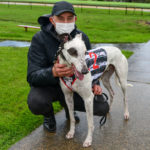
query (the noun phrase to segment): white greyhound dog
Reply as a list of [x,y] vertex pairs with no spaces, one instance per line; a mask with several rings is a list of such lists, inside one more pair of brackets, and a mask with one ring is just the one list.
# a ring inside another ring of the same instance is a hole
[[[91,72],[91,68],[88,69],[86,59],[88,60],[89,55],[91,56],[89,57],[94,57],[94,61],[93,68],[97,68],[99,69],[94,51],[94,50],[90,51],[86,51],[86,47],[84,42],[82,39],[82,34],[77,34],[75,38],[71,40],[66,42],[61,49],[60,55],[58,57],[60,65],[61,64],[67,64],[68,67],[72,66],[74,70],[74,72],[75,78],[68,77],[60,78],[62,91],[64,92],[66,102],[68,106],[70,117],[70,130],[67,134],[65,138],[70,139],[74,137],[75,129],[75,121],[73,113],[74,109],[73,98],[73,92],[76,92],[83,98],[85,105],[87,117],[88,127],[88,133],[86,138],[83,144],[83,147],[87,147],[91,145],[92,143],[92,137],[94,128],[93,117],[93,100],[94,96],[92,90],[92,78],[91,74],[88,70],[90,69]],[[112,103],[113,99],[114,93],[111,87],[109,80],[113,73],[115,72],[117,78],[119,82],[123,92],[124,106],[124,117],[127,121],[129,118],[128,105],[126,97],[127,77],[128,69],[128,65],[127,60],[125,57],[118,48],[114,47],[100,47],[100,49],[102,49],[106,52],[107,56],[107,60],[106,67],[100,77],[99,74],[97,78],[102,80],[103,84],[109,92],[110,96],[110,104]],[[85,54],[88,52],[88,55]]]

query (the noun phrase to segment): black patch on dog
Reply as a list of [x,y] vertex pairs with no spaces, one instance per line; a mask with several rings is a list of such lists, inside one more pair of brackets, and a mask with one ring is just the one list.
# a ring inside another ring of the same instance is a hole
[[66,51],[72,56],[77,57],[78,55],[77,50],[76,49],[72,47],[73,48],[70,48]]

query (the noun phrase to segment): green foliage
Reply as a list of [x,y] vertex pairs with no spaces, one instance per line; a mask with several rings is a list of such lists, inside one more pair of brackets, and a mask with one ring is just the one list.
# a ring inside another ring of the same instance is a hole
[[[30,89],[26,81],[27,59],[27,54],[28,48],[2,47],[0,47],[0,86],[0,139],[0,149],[4,150],[8,149],[11,145],[30,133],[30,132],[36,128],[42,123],[43,119],[41,116],[36,116],[31,113],[28,108],[27,103],[27,96]],[[100,42],[142,42],[146,41],[150,38],[149,29],[149,25],[138,22],[142,20],[145,21],[149,21],[149,14],[145,12],[144,16],[140,16],[140,12],[134,15],[130,12],[133,15],[124,15],[124,11],[111,11],[111,15],[108,14],[108,10],[90,9],[86,9],[76,8],[78,19],[77,24],[79,28],[85,32],[93,43]],[[31,41],[32,36],[39,30],[35,29],[30,29],[26,33],[23,28],[17,27],[17,25],[22,24],[33,25],[38,26],[37,19],[40,15],[47,14],[51,12],[51,8],[47,7],[33,6],[18,6],[12,5],[8,7],[7,5],[0,5],[0,39],[23,40]],[[54,103],[55,112],[58,112],[61,108],[58,102]],[[127,54],[131,56],[131,52],[124,51],[123,53],[128,57]]]
[[[127,43],[134,42],[145,42],[149,40],[150,38],[150,25],[142,24],[139,23],[140,20],[147,21],[149,20],[149,17],[147,16],[133,15],[130,11],[130,15],[126,15],[125,16],[124,11],[112,11],[111,9],[111,15],[107,14],[108,10],[86,9],[85,9],[80,13],[77,24],[81,30],[82,30],[89,36],[92,43],[118,43],[123,42]],[[87,16],[86,14],[88,14],[88,18]]]
[[133,55],[133,52],[129,50],[122,50],[122,53],[126,56],[127,60],[129,57]]
[[[126,42],[145,42],[149,40],[150,38],[150,25],[145,23],[149,21],[149,17],[150,13],[146,12],[141,17],[141,12],[139,12],[129,11],[127,15],[125,15],[125,11],[117,10],[110,10],[110,16],[109,14],[109,10],[94,9],[84,8],[76,8],[76,12],[78,18],[76,23],[79,29],[83,30],[89,37],[91,42],[93,43],[97,43],[101,42],[104,43],[109,42],[113,43]],[[0,39],[23,40],[29,41],[33,38],[31,37],[40,29],[28,29],[28,32],[25,32],[23,28],[16,26],[21,24],[39,26],[37,22],[38,17],[44,14],[47,14],[51,12],[51,6],[50,8],[45,6],[41,7],[42,6],[32,6],[32,10],[29,6],[18,6],[12,5],[9,7],[6,5],[0,5]],[[140,21],[146,22],[144,23],[140,23]]]
[[[27,98],[29,90],[30,89],[28,85],[26,80],[27,60],[27,54],[28,48],[3,47],[0,47],[0,75],[1,73],[0,80],[0,112],[0,150],[4,150],[8,148],[11,145],[22,138],[27,135],[36,128],[43,122],[43,117],[33,115],[28,108],[27,103]],[[60,111],[61,107],[57,101],[54,105],[55,109],[55,113],[59,111]]]
[[[22,138],[27,135],[41,124],[42,124],[43,118],[44,117],[33,115],[29,110],[27,104],[27,96],[29,91],[29,87],[26,81],[27,59],[27,48],[4,47],[0,47],[0,69],[1,67],[0,74],[1,74],[0,79],[0,112],[0,150],[6,150],[8,147]],[[55,113],[61,110],[62,108],[58,102],[54,102],[56,103],[53,103],[55,109]],[[123,50],[123,54],[128,56],[132,54],[132,52],[124,51]]]
[[[126,2],[120,1],[122,2],[117,1],[117,0],[115,1],[111,0],[113,1],[97,0],[65,0],[73,4],[84,5],[102,6],[106,6],[121,7],[137,7],[142,8],[140,7],[146,8],[150,8],[150,4],[148,2],[150,1],[150,0],[126,0],[126,1]],[[44,3],[54,3],[59,1],[57,0],[7,0],[8,1],[13,2],[18,2],[37,3],[35,2]],[[128,1],[131,1],[135,3],[127,2]],[[0,0],[1,1],[7,1],[6,0]],[[147,2],[147,3],[143,3],[143,2]]]

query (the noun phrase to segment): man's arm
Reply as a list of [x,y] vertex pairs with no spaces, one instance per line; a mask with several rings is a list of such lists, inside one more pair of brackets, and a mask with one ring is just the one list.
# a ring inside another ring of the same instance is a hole
[[58,78],[54,77],[52,73],[52,69],[53,65],[49,66],[48,62],[44,48],[44,46],[41,42],[39,37],[39,33],[38,35],[35,35],[32,40],[31,45],[29,49],[28,56],[28,65],[27,80],[31,86],[43,86],[54,85],[58,84],[59,80]]

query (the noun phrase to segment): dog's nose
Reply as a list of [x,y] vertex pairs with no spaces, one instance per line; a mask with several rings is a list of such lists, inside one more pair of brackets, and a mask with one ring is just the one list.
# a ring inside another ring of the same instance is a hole
[[82,74],[87,74],[89,72],[87,67],[85,66],[84,65],[81,71]]

